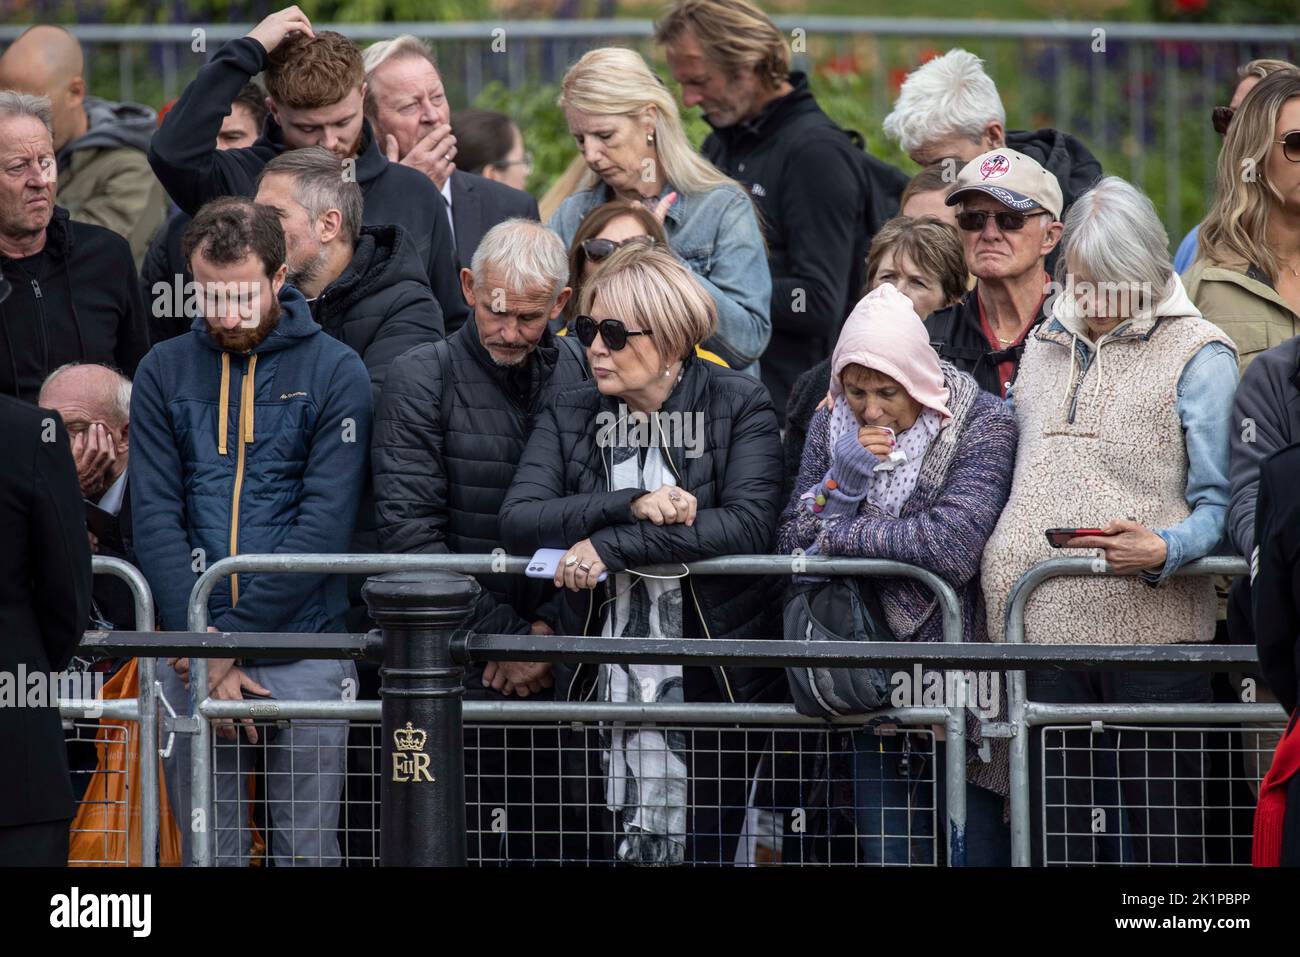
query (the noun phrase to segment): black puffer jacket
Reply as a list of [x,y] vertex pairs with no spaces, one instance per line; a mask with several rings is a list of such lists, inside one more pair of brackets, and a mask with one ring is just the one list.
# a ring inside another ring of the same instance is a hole
[[[538,415],[514,482],[501,509],[501,532],[512,553],[529,554],[541,547],[567,548],[588,537],[611,572],[658,563],[686,562],[732,554],[767,554],[771,549],[781,508],[781,448],[777,421],[766,387],[747,375],[692,357],[685,363],[682,378],[660,411],[683,418],[698,416],[704,430],[698,456],[688,457],[681,445],[666,448],[679,485],[698,499],[695,524],[659,526],[631,518],[631,503],[648,490],[609,490],[607,451],[597,440],[598,422],[617,420],[620,402],[601,394],[593,383],[563,392]],[[781,582],[757,576],[702,576],[681,582],[706,638],[777,638]],[[763,669],[726,668],[716,673],[722,700],[752,700],[783,695],[784,673]],[[600,605],[613,578],[592,592],[565,592],[559,618],[562,633],[576,635],[600,633]],[[556,669],[556,698],[582,696],[582,669]],[[700,630],[685,622],[687,637]]]
[[[577,349],[547,332],[521,371],[496,366],[481,344],[473,317],[446,340],[416,347],[393,361],[376,411],[372,455],[379,547],[387,553],[482,554],[504,546],[498,530],[498,513],[527,441],[532,417],[551,402],[556,391],[586,379],[586,367]],[[487,575],[477,578],[484,589],[470,623],[477,632],[525,635],[543,603],[553,598],[556,590],[549,583],[516,575]],[[470,690],[482,691],[477,668],[465,677]]]
[[314,318],[328,334],[352,347],[361,356],[367,368],[377,400],[390,364],[401,354],[418,345],[444,338],[444,322],[441,308],[432,293],[413,241],[401,226],[389,225],[364,227],[348,267],[310,303]]

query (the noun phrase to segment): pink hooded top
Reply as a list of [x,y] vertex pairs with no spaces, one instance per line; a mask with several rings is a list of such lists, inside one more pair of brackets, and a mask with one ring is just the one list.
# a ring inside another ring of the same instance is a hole
[[953,418],[947,406],[949,392],[945,385],[939,357],[931,345],[928,332],[909,299],[890,283],[884,283],[860,300],[846,320],[832,355],[830,390],[837,409],[843,394],[841,374],[845,367],[855,363],[889,376],[898,382],[912,398],[922,405],[939,413],[944,426]]

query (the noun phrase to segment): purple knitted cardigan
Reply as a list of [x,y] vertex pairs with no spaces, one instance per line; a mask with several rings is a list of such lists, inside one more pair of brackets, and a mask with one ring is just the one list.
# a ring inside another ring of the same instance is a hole
[[[811,547],[827,531],[819,550],[826,555],[891,559],[931,570],[954,587],[961,602],[965,641],[987,641],[987,629],[979,576],[981,555],[1009,496],[1018,434],[1014,416],[1001,399],[980,389],[972,377],[943,362],[944,380],[950,392],[953,420],[936,436],[925,456],[918,483],[897,518],[863,500],[856,517],[839,520],[828,527],[799,500],[800,494],[821,482],[831,462],[828,438],[829,412],[818,411],[811,422],[795,486],[778,530],[777,549],[784,554]],[[877,588],[889,625],[897,640],[942,641],[941,619],[933,593],[923,584],[907,579],[879,579]]]

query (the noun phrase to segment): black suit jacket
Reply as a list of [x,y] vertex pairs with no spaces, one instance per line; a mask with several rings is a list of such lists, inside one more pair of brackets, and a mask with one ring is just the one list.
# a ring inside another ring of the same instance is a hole
[[[471,173],[455,170],[451,176],[452,214],[458,263],[460,267],[468,268],[474,253],[486,232],[502,221],[515,217],[540,220],[537,201],[528,193]],[[446,332],[450,333],[455,330],[449,326]]]
[[[136,626],[133,596],[129,586],[117,576],[99,575],[94,578],[93,597],[99,614],[119,630],[135,630]],[[118,519],[123,541],[121,550],[101,541],[98,548],[98,555],[122,559],[133,565],[137,564],[132,542],[131,500],[130,495],[130,475],[128,471],[124,484],[124,492]]]
[[91,567],[83,504],[68,436],[58,413],[0,396],[0,447],[6,451],[0,473],[0,642],[0,670],[16,678],[9,691],[20,698],[0,705],[0,828],[72,818],[74,807],[61,722],[56,707],[26,707],[25,687],[16,682],[19,665],[29,674],[57,672],[66,666],[82,638],[90,609]]

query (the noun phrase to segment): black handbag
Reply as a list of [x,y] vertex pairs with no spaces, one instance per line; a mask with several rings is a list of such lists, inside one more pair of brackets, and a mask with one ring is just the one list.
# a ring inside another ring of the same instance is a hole
[[[874,642],[893,640],[875,592],[858,577],[836,576],[827,581],[793,585],[786,599],[783,616],[785,640]],[[807,716],[829,718],[868,713],[888,706],[890,694],[890,672],[884,668],[793,667],[786,669],[797,712]]]

